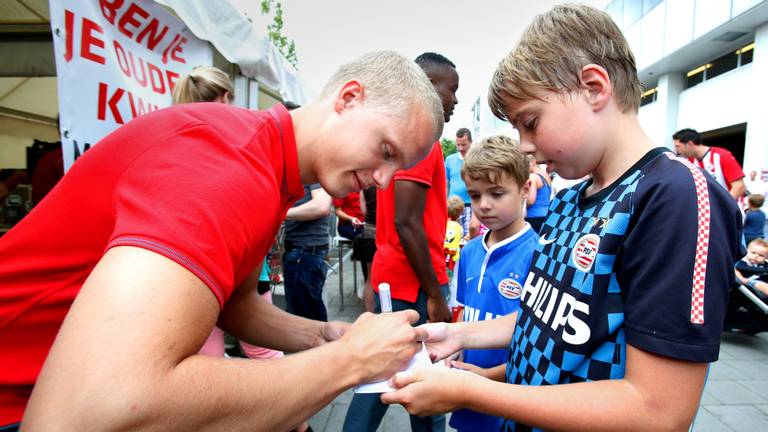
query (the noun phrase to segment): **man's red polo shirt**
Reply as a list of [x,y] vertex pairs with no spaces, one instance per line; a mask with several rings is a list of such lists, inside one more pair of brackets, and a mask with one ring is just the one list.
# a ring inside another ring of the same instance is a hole
[[181,105],[145,115],[114,131],[81,157],[53,190],[26,218],[0,240],[0,357],[0,426],[19,421],[43,362],[63,320],[86,278],[106,251],[115,245],[146,248],[177,262],[204,282],[222,305],[265,255],[290,204],[303,195],[291,117],[281,105],[261,113],[213,103]]
[[409,263],[402,246],[394,224],[395,206],[405,204],[395,202],[394,184],[398,181],[411,181],[423,184],[428,187],[423,218],[423,226],[428,243],[430,258],[439,284],[447,284],[448,280],[443,251],[447,218],[446,183],[444,163],[440,143],[436,142],[427,157],[413,168],[396,173],[392,182],[386,190],[379,190],[377,198],[377,223],[376,242],[377,250],[372,266],[371,281],[376,292],[379,283],[386,282],[390,284],[392,298],[412,302],[416,301],[420,288],[418,278]]

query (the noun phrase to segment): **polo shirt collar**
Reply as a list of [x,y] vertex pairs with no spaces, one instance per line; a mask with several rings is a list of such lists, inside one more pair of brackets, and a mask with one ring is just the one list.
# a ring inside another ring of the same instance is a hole
[[270,109],[277,117],[284,157],[284,173],[285,185],[290,196],[296,199],[301,198],[304,194],[304,188],[300,176],[296,143],[292,118],[286,108],[280,102]]

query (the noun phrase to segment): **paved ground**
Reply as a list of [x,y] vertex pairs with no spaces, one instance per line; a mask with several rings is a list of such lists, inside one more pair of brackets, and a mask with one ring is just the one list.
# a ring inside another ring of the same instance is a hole
[[[698,432],[715,431],[768,431],[768,334],[753,336],[725,333],[722,339],[720,360],[713,364],[693,430]],[[325,296],[330,319],[352,321],[364,310],[362,303],[353,293],[353,281],[351,265],[344,261],[344,310],[340,309],[340,303],[338,273],[331,273],[326,281]],[[352,393],[348,391],[337,398],[330,404],[309,420],[311,425],[316,432],[340,432]],[[401,406],[391,406],[378,431],[390,432],[410,430],[407,414]],[[358,267],[358,280],[363,279]],[[277,296],[276,303],[282,300]]]

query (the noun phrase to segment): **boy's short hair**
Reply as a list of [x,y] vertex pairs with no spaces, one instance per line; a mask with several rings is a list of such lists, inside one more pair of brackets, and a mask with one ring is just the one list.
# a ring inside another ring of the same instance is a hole
[[505,135],[496,135],[484,139],[471,147],[464,159],[461,174],[465,182],[469,179],[480,180],[499,185],[504,177],[508,177],[514,180],[519,187],[523,187],[529,177],[529,167],[526,155],[519,150],[519,142]]
[[702,142],[701,134],[697,131],[693,129],[689,128],[685,128],[678,131],[672,136],[673,140],[679,141],[683,143],[686,143],[690,141],[696,144],[701,144]]
[[455,195],[453,195],[448,198],[447,203],[448,217],[452,220],[456,221],[460,217],[464,210],[465,206],[463,199]]
[[442,103],[427,75],[415,62],[393,51],[378,51],[368,53],[340,67],[329,80],[321,92],[320,97],[325,97],[339,90],[343,85],[352,80],[357,80],[365,87],[366,105],[378,112],[401,118],[410,116],[415,103],[419,103],[431,119],[435,130],[435,140],[441,136],[444,123]]
[[765,198],[762,194],[750,194],[748,197],[748,201],[749,205],[755,208],[759,208],[763,206]]
[[765,248],[768,248],[768,242],[764,239],[760,238],[756,238],[749,242],[748,247],[753,245]]
[[173,104],[201,102],[212,102],[219,98],[226,96],[230,103],[234,98],[234,90],[232,82],[229,76],[222,70],[212,66],[197,66],[186,75],[180,78],[176,84],[172,93],[172,100]]
[[631,110],[636,113],[639,108],[642,86],[637,74],[635,59],[628,44],[621,31],[608,14],[590,6],[569,4],[557,6],[545,14],[538,15],[525,31],[517,45],[500,63],[493,76],[489,90],[488,101],[494,116],[507,121],[503,107],[505,98],[510,97],[520,100],[538,99],[537,90],[546,90],[562,93],[577,91],[581,87],[580,72],[585,65],[598,64],[607,70],[618,106],[624,112]]
[[459,128],[456,133],[456,138],[463,137],[467,137],[469,142],[472,142],[472,137],[471,132],[468,128],[465,127]]

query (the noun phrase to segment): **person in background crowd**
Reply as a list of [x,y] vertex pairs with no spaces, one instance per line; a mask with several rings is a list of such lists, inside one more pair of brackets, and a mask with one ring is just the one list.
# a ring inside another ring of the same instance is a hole
[[353,240],[358,235],[362,233],[364,224],[365,216],[361,208],[361,199],[360,192],[353,192],[340,199],[337,198],[332,201],[338,221],[337,226],[337,230],[339,235],[349,240]]
[[353,252],[352,259],[360,261],[363,271],[364,280],[363,291],[363,299],[366,312],[373,312],[375,308],[374,293],[370,280],[371,266],[375,256],[376,250],[376,245],[375,241],[376,235],[377,203],[377,187],[371,187],[362,191],[360,195],[360,202],[361,210],[365,216],[363,232],[354,239],[353,244]]
[[747,202],[748,207],[745,212],[743,231],[745,238],[746,244],[757,238],[764,238],[765,236],[766,215],[761,209],[764,204],[764,196],[757,194],[748,195]]
[[746,189],[744,181],[744,174],[740,165],[728,150],[718,147],[710,147],[702,144],[701,135],[695,129],[686,128],[678,131],[673,135],[674,144],[677,154],[688,159],[692,163],[708,172],[716,181],[726,189],[738,203],[743,197]]
[[461,176],[461,168],[463,164],[464,157],[471,147],[472,143],[472,136],[470,130],[466,128],[459,128],[456,133],[456,143],[457,153],[449,155],[445,158],[445,168],[447,184],[447,196],[457,196],[463,200],[464,204],[464,211],[460,217],[459,221],[465,234],[465,241],[470,239],[470,221],[472,217],[471,202],[467,193],[466,186]]

